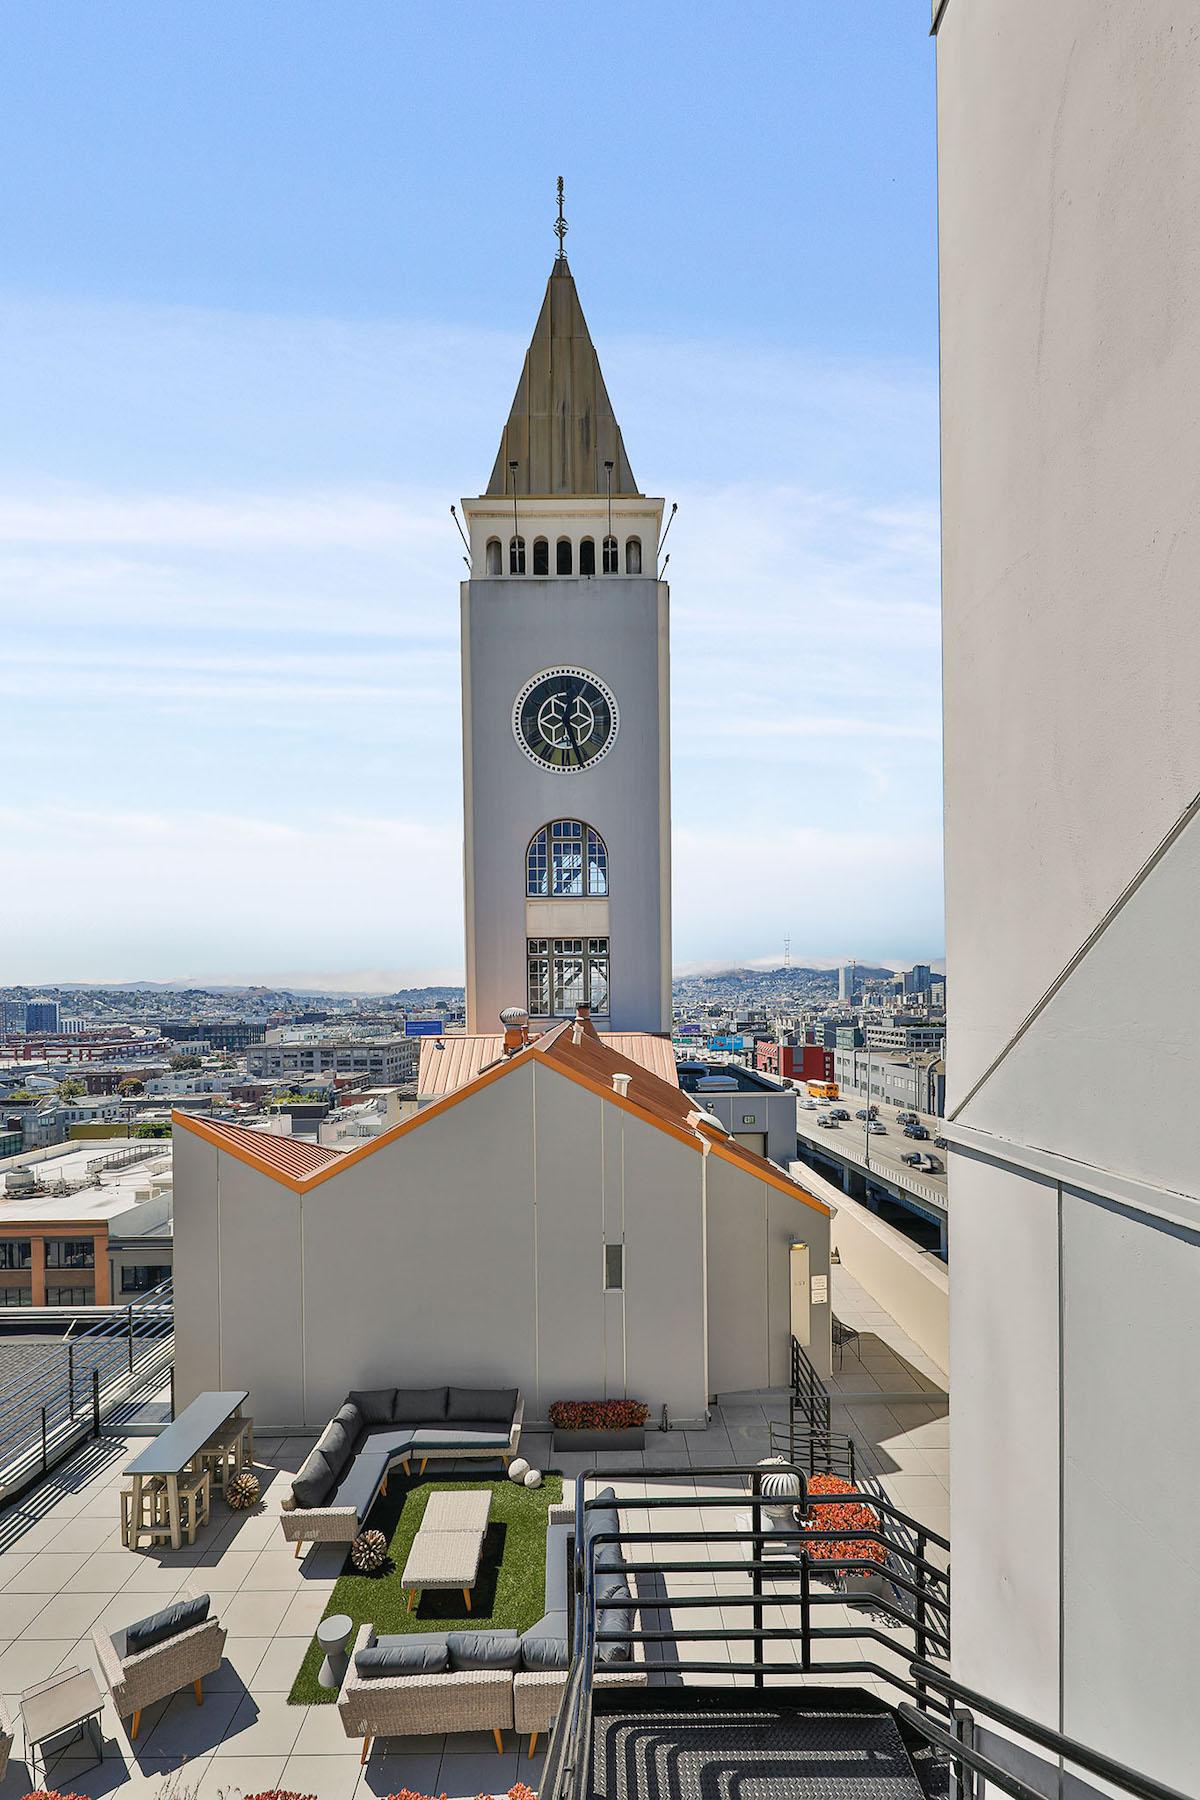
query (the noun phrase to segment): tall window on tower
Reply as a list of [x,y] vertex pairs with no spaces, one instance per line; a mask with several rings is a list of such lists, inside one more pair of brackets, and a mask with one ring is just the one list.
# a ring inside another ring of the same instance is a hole
[[609,941],[607,937],[527,939],[527,967],[528,1009],[532,1018],[571,1017],[580,1004],[587,1004],[594,1016],[607,1016],[609,1009]]
[[527,853],[527,898],[563,898],[606,897],[609,892],[607,850],[603,838],[590,826],[580,820],[560,819],[543,826],[531,839]]

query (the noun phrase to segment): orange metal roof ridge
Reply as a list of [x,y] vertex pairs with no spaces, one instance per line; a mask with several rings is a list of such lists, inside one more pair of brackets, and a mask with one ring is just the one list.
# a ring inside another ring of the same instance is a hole
[[[295,1146],[292,1140],[172,1111],[173,1122],[303,1195],[499,1079],[531,1059],[540,1062],[621,1109],[663,1131],[700,1154],[713,1154],[829,1217],[831,1209],[770,1162],[744,1146],[699,1131],[686,1123],[687,1114],[700,1109],[691,1098],[604,1045],[590,1023],[585,1025],[581,1044],[573,1043],[574,1021],[565,1021],[511,1057],[352,1151],[341,1152],[315,1146]],[[287,1156],[292,1148],[328,1159],[302,1172]],[[630,1095],[621,1095],[611,1086],[612,1073],[630,1074]],[[608,1074],[606,1081],[593,1069],[596,1060]]]

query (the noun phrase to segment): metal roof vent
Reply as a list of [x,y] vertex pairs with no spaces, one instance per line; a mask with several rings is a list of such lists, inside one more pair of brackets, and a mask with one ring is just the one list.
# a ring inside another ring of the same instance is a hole
[[628,1096],[629,1087],[632,1077],[630,1073],[614,1073],[612,1077],[612,1085],[615,1092],[620,1096],[624,1098]]

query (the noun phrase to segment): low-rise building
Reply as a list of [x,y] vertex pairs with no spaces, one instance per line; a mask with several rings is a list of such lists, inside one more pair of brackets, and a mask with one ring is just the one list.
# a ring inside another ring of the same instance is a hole
[[395,1086],[416,1080],[422,1039],[414,1037],[395,1036],[363,1040],[320,1038],[313,1040],[256,1045],[246,1052],[246,1071],[252,1077],[301,1081],[316,1074],[356,1074],[365,1077],[372,1086]]
[[9,1163],[0,1174],[0,1309],[50,1305],[75,1306],[106,1305],[151,1288],[170,1274],[173,1260],[173,1193],[171,1144],[157,1142],[107,1151],[95,1144],[82,1145],[36,1161]]

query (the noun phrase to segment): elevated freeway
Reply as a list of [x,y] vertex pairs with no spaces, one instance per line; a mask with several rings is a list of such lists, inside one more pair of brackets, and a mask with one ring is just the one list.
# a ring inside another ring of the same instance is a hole
[[[800,1096],[797,1102],[797,1131],[799,1158],[829,1177],[830,1171],[846,1193],[855,1199],[896,1204],[927,1226],[931,1243],[935,1231],[940,1255],[947,1255],[947,1206],[946,1153],[935,1147],[934,1140],[941,1132],[942,1120],[920,1114],[920,1120],[930,1134],[927,1140],[906,1138],[894,1106],[874,1102],[883,1133],[867,1133],[864,1120],[852,1116],[867,1105],[864,1098],[850,1095],[841,1100],[807,1111]],[[903,1155],[924,1151],[936,1158],[942,1169],[935,1173],[914,1170],[902,1161]],[[851,1113],[851,1119],[829,1126],[819,1126],[817,1120],[839,1107]]]

